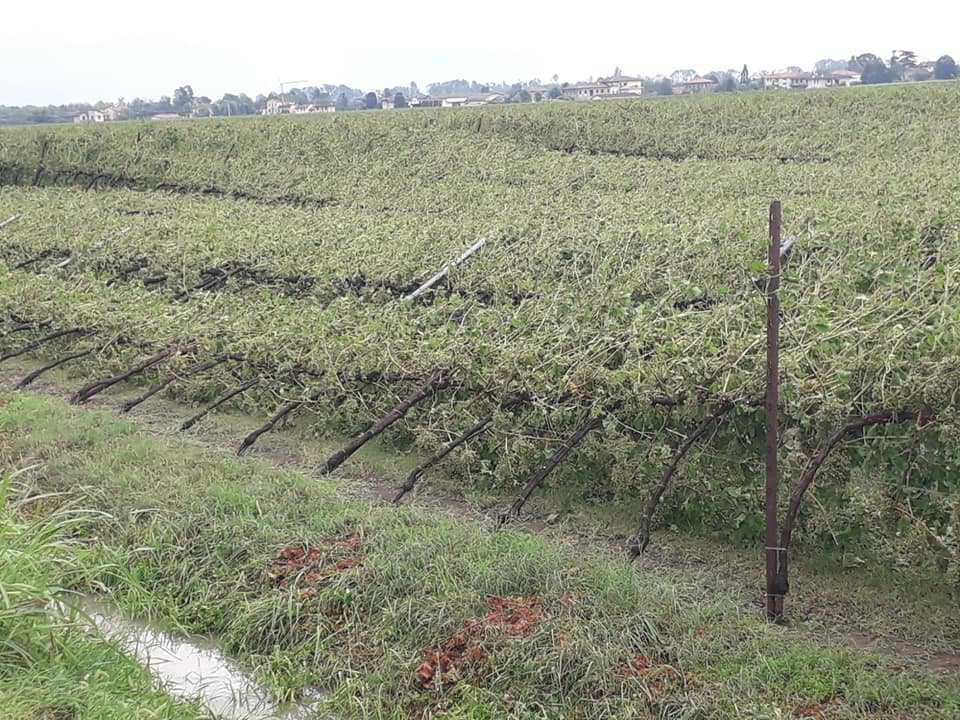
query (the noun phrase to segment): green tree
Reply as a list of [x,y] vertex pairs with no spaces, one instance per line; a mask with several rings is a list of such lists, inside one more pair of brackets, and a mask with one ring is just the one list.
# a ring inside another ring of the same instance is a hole
[[959,73],[957,64],[952,57],[948,55],[943,55],[936,62],[934,70],[934,77],[938,80],[948,80],[957,78]]
[[889,66],[889,70],[894,79],[901,80],[905,78],[908,71],[916,67],[916,53],[906,50],[892,51]]
[[345,92],[341,92],[338,96],[336,102],[336,111],[346,111],[349,107],[349,100]]
[[740,86],[748,86],[750,83],[750,77],[747,65],[745,63],[740,74]]
[[896,54],[899,63],[905,67],[915,67],[917,64],[917,56],[915,52],[907,50],[899,50]]
[[848,62],[848,69],[862,73],[868,65],[872,65],[883,64],[882,59],[877,55],[870,53],[865,53],[856,56],[852,56]]
[[557,99],[562,96],[562,92],[560,88],[556,86],[552,86],[549,90],[547,94],[549,99]]
[[368,109],[375,109],[379,107],[379,102],[376,93],[371,91],[367,93],[364,97],[365,107]]
[[246,95],[242,93],[238,95],[229,93],[225,93],[221,99],[212,105],[215,114],[228,116],[252,114],[256,112],[255,103]]
[[654,94],[661,96],[668,96],[673,95],[673,84],[670,78],[664,77],[654,83]]
[[869,61],[863,64],[861,79],[863,84],[881,84],[893,82],[896,78],[889,68],[884,64],[882,60],[878,59],[875,61]]
[[409,106],[406,98],[401,92],[397,92],[394,97],[394,108],[408,108]]
[[175,89],[173,99],[173,107],[175,111],[181,114],[189,113],[191,111],[194,99],[194,91],[190,85],[186,85]]
[[827,58],[817,61],[814,67],[814,71],[817,76],[825,76],[835,71],[849,69],[849,62],[841,60],[836,60]]

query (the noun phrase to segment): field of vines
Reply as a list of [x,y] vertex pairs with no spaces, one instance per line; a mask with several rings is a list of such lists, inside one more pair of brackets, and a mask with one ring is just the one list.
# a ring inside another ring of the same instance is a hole
[[[780,405],[784,504],[823,449],[828,450],[799,515],[796,537],[809,544],[872,551],[886,562],[929,564],[959,574],[960,478],[960,84],[474,110],[354,113],[308,118],[260,118],[0,131],[0,223],[0,270],[1,354],[26,356],[76,374],[78,403],[121,380],[204,406],[234,407],[268,418],[292,414],[318,434],[356,438],[325,466],[332,472],[358,445],[379,432],[401,452],[417,450],[427,466],[406,483],[428,485],[438,474],[467,486],[510,491],[521,501],[538,487],[571,487],[587,502],[649,506],[654,527],[664,524],[718,531],[733,540],[754,542],[762,533],[767,207],[774,198],[783,202],[785,252],[781,294]],[[417,287],[481,240],[482,247],[423,294],[408,298]]]

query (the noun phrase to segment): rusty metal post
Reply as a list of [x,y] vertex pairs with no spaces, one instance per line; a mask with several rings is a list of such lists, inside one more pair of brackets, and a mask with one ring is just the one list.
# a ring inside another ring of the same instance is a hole
[[773,201],[769,211],[769,228],[770,240],[768,260],[767,305],[767,382],[765,403],[766,425],[766,468],[765,511],[766,524],[765,543],[766,567],[766,612],[769,620],[781,620],[783,615],[783,592],[779,586],[779,565],[780,557],[778,519],[778,489],[779,485],[778,444],[779,358],[779,312],[780,264],[782,211],[780,201]]

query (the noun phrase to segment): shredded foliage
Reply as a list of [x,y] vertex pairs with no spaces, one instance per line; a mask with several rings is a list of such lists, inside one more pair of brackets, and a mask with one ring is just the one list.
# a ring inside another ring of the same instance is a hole
[[[443,370],[452,385],[389,430],[399,445],[436,449],[493,411],[491,430],[448,459],[469,481],[517,487],[585,417],[619,402],[603,430],[580,446],[553,481],[580,483],[591,497],[607,499],[649,490],[681,438],[725,401],[737,407],[691,454],[662,510],[669,522],[722,528],[737,538],[756,538],[760,524],[755,493],[763,415],[747,402],[763,393],[764,297],[756,282],[764,270],[766,204],[773,196],[784,201],[786,235],[796,237],[782,283],[781,395],[789,455],[784,466],[797,476],[823,439],[848,420],[879,411],[928,412],[937,422],[921,430],[907,484],[896,469],[907,448],[901,428],[871,430],[834,452],[822,478],[834,487],[821,504],[842,509],[860,489],[879,501],[886,529],[919,516],[937,539],[951,536],[952,519],[941,499],[956,496],[960,228],[960,86],[940,85],[563,107],[403,113],[30,130],[0,133],[1,215],[20,214],[3,232],[0,308],[21,317],[96,330],[97,351],[70,366],[105,377],[177,342],[194,348],[165,367],[174,369],[232,352],[249,360],[170,386],[180,397],[206,401],[256,376],[267,380],[243,395],[244,408],[269,415],[283,402],[306,397],[318,431],[361,431],[408,393],[416,379]],[[402,298],[481,237],[484,248],[415,303]],[[854,469],[871,463],[881,472],[857,491]],[[535,399],[508,414],[496,409],[517,394]],[[66,355],[62,343],[39,348],[44,356]],[[12,348],[26,341],[19,331],[3,341]],[[353,381],[374,374],[411,380]]]

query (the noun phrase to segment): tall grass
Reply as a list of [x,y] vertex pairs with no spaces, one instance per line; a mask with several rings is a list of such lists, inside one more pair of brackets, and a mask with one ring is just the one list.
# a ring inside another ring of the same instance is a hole
[[0,481],[0,673],[12,666],[22,667],[32,665],[38,658],[49,654],[53,641],[53,621],[48,608],[62,591],[61,585],[64,577],[71,569],[69,532],[82,518],[66,509],[31,520],[28,506],[42,499],[33,496],[16,500],[16,477],[24,471],[5,473]]
[[[41,718],[63,718],[91,720],[130,720],[147,717],[169,720],[195,720],[205,714],[196,703],[177,702],[153,684],[149,673],[133,658],[121,652],[114,644],[89,634],[85,629],[58,616],[52,607],[85,572],[94,575],[107,569],[88,561],[77,539],[90,514],[53,495],[30,495],[17,478],[33,468],[0,474],[0,719],[5,720],[37,720]],[[54,501],[59,509],[39,507]]]

